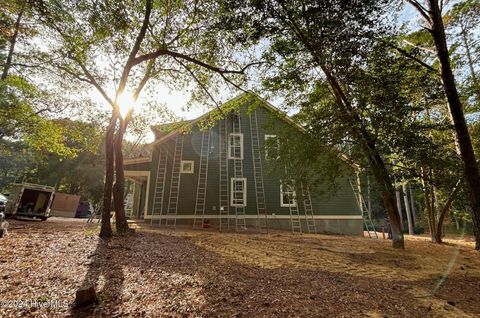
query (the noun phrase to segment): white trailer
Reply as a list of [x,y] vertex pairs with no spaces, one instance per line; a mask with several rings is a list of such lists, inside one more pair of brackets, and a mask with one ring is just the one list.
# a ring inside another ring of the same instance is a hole
[[5,208],[5,214],[8,216],[17,216],[34,218],[38,218],[45,221],[50,215],[50,211],[55,191],[54,187],[29,183],[23,183],[19,184],[10,184],[10,193],[7,204]]

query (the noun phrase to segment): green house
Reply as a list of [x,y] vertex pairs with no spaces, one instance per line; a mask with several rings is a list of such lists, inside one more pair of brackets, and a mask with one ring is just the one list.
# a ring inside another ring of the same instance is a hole
[[302,135],[301,128],[276,108],[253,93],[245,93],[214,110],[194,120],[155,127],[156,140],[152,144],[151,157],[124,160],[125,177],[134,182],[132,215],[164,226],[189,226],[197,228],[209,227],[224,230],[257,230],[262,232],[271,229],[284,229],[299,232],[363,235],[363,224],[362,213],[357,203],[356,196],[347,178],[339,180],[340,187],[331,196],[317,195],[303,188],[283,184],[280,177],[266,169],[269,160],[275,160],[271,145],[267,140],[273,138],[281,142],[276,136],[281,129],[294,127],[297,134]]

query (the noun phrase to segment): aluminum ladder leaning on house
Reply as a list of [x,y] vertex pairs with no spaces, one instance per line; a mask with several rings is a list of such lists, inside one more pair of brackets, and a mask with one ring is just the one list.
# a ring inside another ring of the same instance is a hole
[[253,161],[254,175],[254,179],[256,198],[256,203],[258,219],[258,228],[259,232],[264,233],[268,233],[268,227],[267,214],[263,176],[260,146],[258,128],[258,124],[256,110],[253,110],[249,117],[250,121],[251,142],[252,150]]
[[220,218],[219,223],[219,230],[228,229],[230,224],[229,211],[230,202],[229,204],[229,194],[228,161],[228,156],[227,152],[228,146],[228,127],[227,123],[228,119],[227,117],[220,121],[219,122],[219,214]]
[[206,190],[207,187],[208,175],[209,155],[210,149],[210,134],[211,130],[210,129],[202,131],[202,137],[200,155],[200,159],[198,171],[198,179],[196,196],[195,207],[195,214],[194,218],[193,227],[196,228],[200,226],[202,229],[205,219]]
[[[235,230],[237,231],[242,230],[246,230],[245,201],[243,206],[235,206]],[[243,158],[238,158],[236,152],[237,144],[236,146],[234,139],[232,143],[232,147],[234,148],[234,178],[243,179]],[[241,120],[240,115],[235,115],[234,113],[232,124],[232,132],[235,134],[241,134]],[[239,153],[243,156],[242,149],[243,145],[238,145],[240,149]],[[244,188],[243,191],[245,191],[246,184],[244,184]]]
[[159,152],[157,170],[154,193],[152,212],[151,219],[151,226],[154,226],[155,216],[158,216],[158,225],[161,225],[161,221],[162,221],[161,217],[163,213],[163,204],[165,188],[166,171],[167,167],[168,154],[168,150],[163,149],[159,146]]
[[315,233],[317,232],[316,227],[314,216],[313,209],[310,192],[308,187],[304,188],[303,184],[302,182],[301,186],[305,216],[307,228],[308,233]]
[[292,191],[288,190],[288,201],[290,216],[291,225],[292,233],[302,233],[301,221],[300,216],[298,204],[296,196],[296,191],[295,193],[294,188],[292,185]]
[[178,209],[178,202],[180,186],[180,178],[181,162],[183,151],[183,144],[184,138],[183,134],[177,134],[175,141],[175,148],[172,168],[172,172],[170,186],[169,200],[168,207],[166,215],[166,219],[165,226],[176,227],[176,220]]
[[378,235],[376,231],[366,204],[363,197],[359,180],[359,176],[355,179],[349,178],[349,182],[354,193],[356,201],[358,206],[362,212],[362,217],[364,225],[369,237],[373,239],[372,232],[377,239]]

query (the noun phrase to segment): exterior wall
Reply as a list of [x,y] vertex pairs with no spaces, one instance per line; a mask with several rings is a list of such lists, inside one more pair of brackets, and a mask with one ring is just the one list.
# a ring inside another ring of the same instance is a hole
[[[312,204],[318,232],[324,232],[351,234],[361,234],[363,230],[363,225],[360,211],[356,203],[353,191],[348,183],[347,179],[339,180],[340,188],[332,195],[326,195],[322,196],[312,193]],[[268,227],[290,229],[290,208],[280,206],[280,177],[267,174],[263,151],[265,135],[275,135],[287,126],[291,129],[289,124],[265,107],[255,108],[257,118],[264,179],[265,194],[268,217]],[[184,135],[182,160],[194,160],[194,173],[190,174],[182,173],[180,177],[180,186],[177,216],[177,224],[193,225],[192,219],[195,213],[195,204],[199,169],[202,138],[202,132],[197,127],[193,127],[190,132]],[[131,164],[125,166],[125,170],[138,171],[150,171],[149,191],[147,209],[144,217],[150,220],[153,211],[154,218],[160,218],[160,207],[153,208],[158,165],[159,149],[168,150],[166,176],[163,201],[163,214],[167,213],[173,164],[175,137],[155,147],[152,154],[152,162]],[[205,217],[214,227],[219,222],[219,127],[218,121],[210,130],[210,145],[205,212]],[[245,211],[248,226],[255,226],[258,219],[254,178],[251,131],[249,115],[244,111],[240,114],[241,128],[244,138],[243,177],[247,179],[247,204]],[[234,176],[233,160],[228,160],[228,171],[229,179]],[[232,132],[232,117],[227,115],[227,134]],[[235,208],[229,207],[232,224],[234,224]],[[304,208],[300,198],[298,202],[300,215],[304,215]]]

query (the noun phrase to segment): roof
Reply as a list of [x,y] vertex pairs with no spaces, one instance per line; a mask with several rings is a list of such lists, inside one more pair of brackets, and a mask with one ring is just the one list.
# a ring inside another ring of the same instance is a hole
[[167,134],[178,128],[187,124],[188,124],[194,120],[183,120],[181,121],[175,122],[162,124],[151,126],[150,125],[150,129],[156,134],[158,133],[163,134]]

